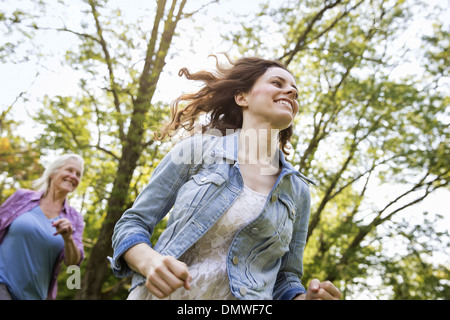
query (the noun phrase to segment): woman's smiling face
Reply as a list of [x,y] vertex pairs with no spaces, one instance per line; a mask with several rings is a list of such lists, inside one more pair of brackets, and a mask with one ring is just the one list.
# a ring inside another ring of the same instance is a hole
[[287,71],[281,68],[274,67],[268,69],[255,83],[250,92],[242,94],[240,97],[236,97],[238,105],[245,107],[243,110],[244,114],[247,113],[255,120],[265,123],[269,123],[271,128],[283,130],[287,128],[291,124],[299,109],[299,104],[297,100],[298,96],[298,91],[293,76]]
[[63,192],[68,193],[72,192],[76,189],[79,184],[81,179],[82,171],[81,164],[77,161],[73,159],[69,159],[63,166],[58,169],[58,171],[51,176],[51,187]]

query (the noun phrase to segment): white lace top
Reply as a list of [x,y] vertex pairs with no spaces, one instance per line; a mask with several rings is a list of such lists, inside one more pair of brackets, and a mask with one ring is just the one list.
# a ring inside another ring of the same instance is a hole
[[[165,299],[174,300],[225,300],[236,299],[232,294],[229,285],[229,280],[226,267],[226,259],[228,250],[235,235],[241,228],[256,218],[262,210],[266,201],[267,195],[256,192],[245,186],[244,190],[235,202],[210,230],[184,254],[179,259],[188,265],[190,275],[192,276],[191,289],[187,290],[183,287],[180,288]],[[159,298],[153,296],[144,286],[139,286],[130,293],[128,299],[134,299],[155,300]]]

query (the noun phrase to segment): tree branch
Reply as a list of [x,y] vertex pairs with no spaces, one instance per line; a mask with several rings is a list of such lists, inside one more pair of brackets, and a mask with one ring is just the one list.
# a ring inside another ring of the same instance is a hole
[[[429,175],[428,172],[420,181],[409,190],[405,192],[392,201],[381,210],[377,212],[377,217],[373,219],[369,225],[361,227],[359,233],[355,237],[351,243],[347,248],[343,254],[338,265],[342,265],[347,264],[349,259],[351,255],[356,249],[368,234],[373,230],[379,225],[392,218],[397,213],[422,201],[432,192],[437,189],[446,185],[447,184],[440,184],[431,189],[431,188],[436,181],[440,179],[440,177],[435,178],[433,181],[423,184],[423,183]],[[394,210],[384,217],[382,219],[381,215],[391,206],[409,194],[424,186],[426,186],[424,194],[418,198],[409,202],[402,206]]]
[[153,26],[151,34],[147,48],[146,56],[143,71],[140,80],[140,88],[147,87],[148,77],[154,64],[154,60],[156,44],[158,38],[158,34],[160,23],[164,15],[164,11],[166,3],[166,0],[157,1],[157,7]]
[[75,35],[93,40],[93,41],[98,43],[101,44],[101,41],[97,38],[91,35],[86,33],[82,33],[69,29],[66,27],[61,28],[41,27],[35,24],[31,25],[26,26],[37,30],[48,30],[52,31],[65,32],[70,33]]
[[118,123],[120,140],[123,141],[125,136],[124,133],[124,127],[123,122],[120,116],[122,113],[120,107],[119,91],[119,87],[116,82],[115,79],[112,61],[108,48],[107,44],[103,36],[103,30],[101,26],[100,22],[98,18],[98,13],[96,9],[96,3],[92,0],[88,0],[91,7],[91,11],[96,25],[97,30],[97,34],[99,37],[99,42],[102,48],[109,75],[110,83],[111,87],[110,91],[112,92],[113,96],[115,109],[119,116],[116,118]]
[[[97,145],[88,144],[86,145],[81,144],[78,139],[76,134],[68,124],[62,119],[60,120],[62,124],[70,133],[73,140],[79,149],[91,148],[95,148],[106,153],[107,154],[113,157],[114,159],[119,160],[119,157],[113,153],[113,152],[102,147],[101,147],[98,142]],[[61,114],[60,115],[64,117],[59,111],[59,109],[58,108],[57,112]]]
[[214,3],[218,3],[221,1],[219,0],[213,0],[203,5],[199,8],[196,10],[192,12],[183,14],[182,18],[190,18],[190,17],[204,9],[206,7]]
[[312,30],[316,22],[318,22],[323,16],[326,11],[334,7],[343,1],[341,0],[337,0],[334,2],[324,6],[308,23],[306,28],[297,40],[295,47],[291,50],[278,59],[281,60],[287,58],[284,64],[289,65],[293,59],[296,53],[302,50],[303,47],[306,43],[306,39],[308,35]]

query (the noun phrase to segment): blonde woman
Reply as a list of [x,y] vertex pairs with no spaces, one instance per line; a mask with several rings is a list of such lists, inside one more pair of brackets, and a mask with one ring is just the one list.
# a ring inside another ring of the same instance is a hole
[[19,189],[0,206],[0,300],[34,300],[55,299],[57,292],[57,278],[62,260],[67,265],[75,265],[80,264],[84,256],[84,251],[82,240],[84,225],[82,215],[68,204],[67,196],[78,187],[83,173],[84,160],[76,154],[67,154],[59,157],[47,167],[43,174],[34,184],[36,191]]

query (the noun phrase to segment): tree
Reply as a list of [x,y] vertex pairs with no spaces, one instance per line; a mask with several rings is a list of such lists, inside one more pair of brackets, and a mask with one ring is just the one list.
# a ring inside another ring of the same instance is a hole
[[[22,91],[7,104],[0,106],[0,203],[2,203],[18,188],[30,188],[32,181],[38,178],[43,171],[42,166],[38,163],[41,153],[35,143],[27,141],[19,134],[18,129],[21,124],[20,120],[14,117],[13,111],[18,102],[26,100],[26,92]],[[23,17],[28,15],[20,10],[16,10],[8,17],[2,12],[0,12],[0,29],[5,39],[0,45],[0,63],[8,62],[19,63],[28,61],[28,54],[34,54],[32,48],[24,46],[33,35],[33,32],[21,27],[16,28]],[[11,39],[6,38],[11,35]]]
[[40,153],[33,143],[29,144],[21,137],[15,134],[19,122],[11,119],[9,114],[15,104],[13,103],[0,113],[0,203],[2,203],[18,188],[30,188],[32,181],[38,178],[44,169],[38,164]]
[[[143,123],[147,120],[153,95],[160,75],[164,66],[168,50],[178,22],[181,19],[186,0],[177,5],[177,1],[173,1],[168,13],[164,15],[166,8],[166,1],[158,1],[151,35],[146,52],[144,67],[139,78],[136,95],[132,97],[132,106],[130,118],[130,125],[126,133],[124,129],[125,124],[120,107],[121,101],[120,97],[123,93],[116,81],[112,61],[97,10],[97,3],[89,1],[96,28],[97,33],[94,39],[88,41],[94,41],[101,46],[102,55],[108,69],[109,83],[108,90],[112,93],[116,114],[116,124],[118,128],[121,145],[121,154],[118,158],[118,166],[111,193],[108,202],[108,210],[97,241],[92,250],[83,279],[83,288],[78,297],[84,299],[95,299],[99,297],[106,273],[106,267],[105,262],[106,256],[112,252],[111,245],[111,238],[115,224],[126,209],[128,191],[133,174],[143,149],[150,146],[155,142],[152,138],[145,139]],[[159,46],[157,48],[157,37],[161,32]],[[161,23],[164,23],[164,31],[160,31]]]

